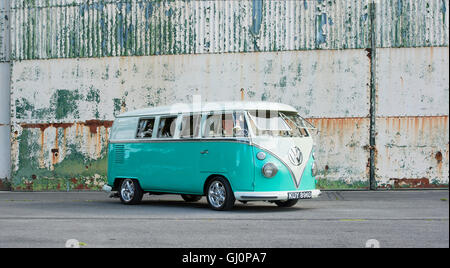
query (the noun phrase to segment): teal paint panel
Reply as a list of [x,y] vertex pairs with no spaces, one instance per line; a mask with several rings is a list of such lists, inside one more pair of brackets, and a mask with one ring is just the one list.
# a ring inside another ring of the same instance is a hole
[[302,190],[307,190],[316,189],[316,177],[312,175],[312,166],[315,160],[313,159],[312,154],[309,159],[301,179],[299,189]]
[[[255,191],[286,191],[309,190],[316,189],[315,185],[316,183],[315,177],[312,176],[311,171],[311,166],[314,159],[310,158],[308,164],[305,169],[302,175],[299,188],[296,187],[294,180],[289,170],[283,162],[269,152],[262,150],[258,148],[254,148],[255,155],[261,151],[266,154],[266,158],[263,160],[259,160],[255,158]],[[270,162],[277,166],[278,170],[277,174],[273,178],[268,178],[263,175],[262,171],[263,165]]]
[[[115,178],[129,178],[138,179],[142,188],[146,191],[169,192],[179,193],[202,194],[206,180],[213,175],[220,175],[228,179],[234,191],[253,191],[253,170],[252,147],[247,144],[221,141],[217,142],[171,142],[127,143],[109,145],[109,152],[108,185],[114,185]],[[211,153],[202,155],[200,152],[206,149]]]

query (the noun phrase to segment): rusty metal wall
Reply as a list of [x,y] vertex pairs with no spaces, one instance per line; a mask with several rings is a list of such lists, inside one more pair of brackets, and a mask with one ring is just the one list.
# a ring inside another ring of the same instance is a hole
[[[11,9],[12,59],[11,110],[12,132],[11,143],[12,186],[14,190],[52,190],[99,189],[106,179],[106,144],[114,115],[127,110],[162,104],[191,101],[193,95],[201,95],[203,100],[240,100],[240,89],[244,87],[246,100],[268,100],[292,104],[321,130],[316,138],[318,146],[319,187],[325,189],[368,189],[371,161],[369,151],[375,150],[375,177],[378,188],[433,187],[448,187],[448,107],[448,83],[448,31],[448,0],[330,0],[266,1],[258,0],[228,1],[42,0],[13,0]],[[373,1],[375,6],[376,25],[371,25],[370,6]],[[370,146],[370,130],[375,126],[375,148]],[[371,115],[375,116],[375,125],[371,124]],[[377,109],[370,114],[372,104]],[[376,95],[370,93],[373,86]]]
[[0,3],[0,190],[8,189],[8,184],[7,179],[10,178],[10,103],[10,72],[9,41],[10,43],[9,34],[9,1],[5,0],[1,0]]
[[17,60],[28,59],[146,55],[190,54],[315,49],[366,48],[368,44],[367,0],[360,1],[348,0],[316,1],[305,0],[293,1],[276,0],[272,1],[253,0],[205,1],[196,0],[190,1],[181,0],[173,1],[122,0],[116,1],[88,0],[38,0],[34,1],[12,0],[12,11],[12,55]]
[[433,47],[448,46],[449,16],[449,0],[375,0],[376,8],[376,16],[378,21],[376,29],[376,33],[377,47],[389,48],[390,47]]
[[[370,48],[370,39],[369,0],[316,0],[301,0],[291,1],[277,0],[265,1],[261,0],[193,1],[179,0],[175,1],[127,0],[112,1],[100,0],[37,0],[33,1],[21,0],[12,0],[12,55],[16,60],[29,59],[148,55],[273,51],[323,49]],[[377,25],[377,43],[379,47],[399,47],[448,46],[448,0],[374,0],[377,6],[377,17],[383,22]]]
[[448,127],[449,103],[449,47],[428,47],[426,48],[391,49],[379,49],[377,61],[377,83],[378,87],[377,98],[377,133],[376,142],[377,146],[376,171],[377,183],[380,188],[433,188],[448,185],[449,168],[449,131]]
[[[288,103],[298,108],[303,115],[314,119],[320,127],[321,133],[318,138],[320,165],[324,171],[321,176],[321,183],[327,187],[366,187],[368,182],[366,167],[367,158],[368,122],[367,118],[369,70],[366,50],[323,50],[261,53],[127,57],[112,57],[97,59],[46,60],[14,62],[12,87],[13,155],[13,187],[18,190],[66,189],[68,184],[70,189],[95,188],[106,177],[106,143],[114,114],[143,107],[191,101],[193,95],[201,95],[203,101],[240,100],[240,89],[245,88],[245,100],[264,100]],[[315,105],[324,102],[328,105]],[[341,159],[353,160],[345,162]]]
[[9,22],[10,16],[9,11],[10,13],[9,1],[7,0],[1,0],[0,3],[0,63],[5,62],[9,62],[10,51],[9,47],[10,41],[10,35]]

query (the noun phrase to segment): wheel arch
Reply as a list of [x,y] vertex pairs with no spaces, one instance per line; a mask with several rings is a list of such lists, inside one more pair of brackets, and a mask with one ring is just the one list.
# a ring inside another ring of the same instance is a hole
[[141,188],[142,190],[142,187],[140,182],[138,178],[130,177],[118,177],[114,179],[113,186],[112,190],[119,190],[120,188],[120,186],[123,180],[128,179],[129,179],[133,180],[137,182]]
[[230,186],[232,191],[234,192],[233,186],[231,182],[227,177],[222,174],[210,174],[205,181],[203,188],[203,193],[206,197],[207,187],[212,180],[217,177],[220,177],[224,179],[228,182]]

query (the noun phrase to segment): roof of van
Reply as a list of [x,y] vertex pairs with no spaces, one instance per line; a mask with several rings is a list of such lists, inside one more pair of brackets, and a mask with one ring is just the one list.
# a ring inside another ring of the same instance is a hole
[[297,112],[296,109],[289,105],[280,103],[270,102],[257,102],[237,101],[232,102],[203,102],[199,104],[185,103],[178,103],[171,105],[147,108],[126,112],[119,115],[116,117],[127,117],[164,114],[192,113],[210,111],[245,110],[270,110],[292,112]]

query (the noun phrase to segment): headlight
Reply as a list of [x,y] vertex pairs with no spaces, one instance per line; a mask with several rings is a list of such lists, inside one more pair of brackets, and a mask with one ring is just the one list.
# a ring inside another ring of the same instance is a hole
[[278,169],[275,165],[276,164],[271,163],[267,163],[263,166],[262,171],[263,175],[268,178],[270,178],[274,177],[277,173]]
[[313,177],[315,177],[317,174],[317,170],[316,163],[314,162],[312,163],[311,172]]

